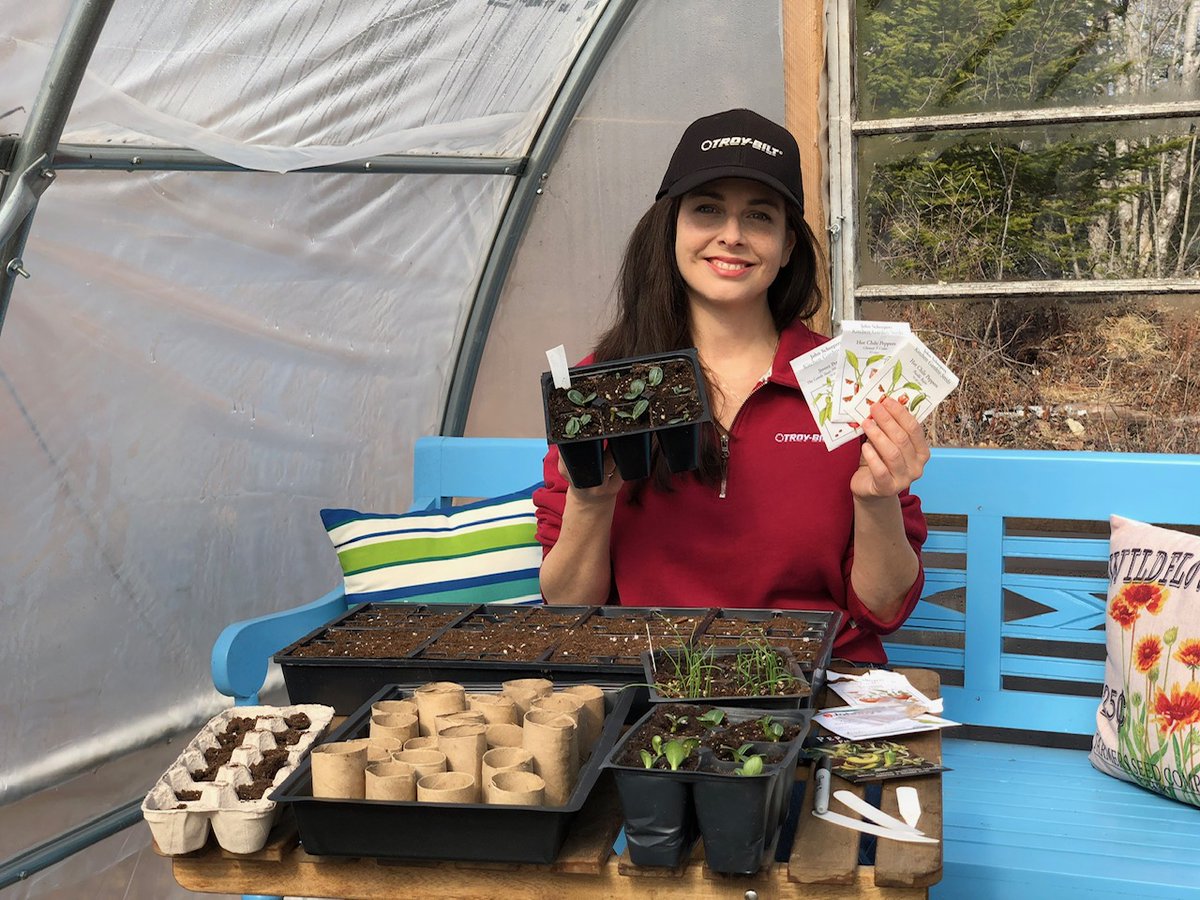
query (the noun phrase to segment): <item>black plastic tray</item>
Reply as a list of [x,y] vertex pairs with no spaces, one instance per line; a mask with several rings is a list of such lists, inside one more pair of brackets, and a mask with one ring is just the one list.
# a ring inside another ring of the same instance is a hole
[[[399,604],[359,604],[329,623],[322,625],[278,652],[273,658],[281,667],[290,700],[295,703],[317,703],[332,706],[338,715],[350,715],[369,696],[389,684],[435,681],[500,681],[529,677],[544,677],[562,683],[594,682],[640,683],[645,679],[640,657],[565,662],[553,660],[553,649],[536,661],[427,659],[420,653],[446,631],[479,614],[502,615],[507,611],[528,608],[497,605],[416,605],[412,608],[434,612],[456,610],[461,615],[403,658],[296,657],[293,652],[331,627],[342,627],[352,616],[372,606],[394,607]],[[595,618],[618,618],[692,616],[702,619],[695,632],[702,636],[710,623],[718,619],[735,617],[756,623],[778,617],[791,621],[798,619],[818,629],[825,623],[825,636],[815,667],[800,666],[817,696],[822,688],[840,616],[832,611],[721,609],[698,607],[573,606],[552,608],[556,611],[579,611],[582,624]],[[646,697],[643,689],[638,699],[640,707]]]
[[[271,795],[274,800],[292,807],[304,851],[314,855],[408,859],[490,861],[548,864],[557,857],[571,822],[587,800],[602,771],[603,764],[628,717],[632,698],[630,691],[606,690],[606,720],[590,758],[580,769],[576,786],[568,803],[560,807],[503,806],[484,804],[435,804],[414,802],[313,798],[309,757]],[[408,696],[417,685],[390,685],[381,689],[324,741],[338,741],[367,736],[372,702]],[[499,692],[497,683],[464,684],[469,692]]]
[[[769,858],[779,831],[786,818],[802,744],[810,730],[813,710],[750,709],[703,702],[685,705],[715,706],[725,711],[727,722],[744,722],[767,715],[801,725],[801,732],[787,744],[781,759],[767,764],[759,776],[737,776],[730,764],[718,763],[719,771],[665,771],[617,764],[628,744],[653,714],[653,709],[636,722],[610,752],[604,766],[612,771],[620,795],[630,858],[637,865],[673,867],[683,863],[698,833],[704,840],[707,866],[714,871],[729,874],[755,873]],[[763,742],[754,745],[757,752],[780,745]]]
[[696,419],[673,425],[649,425],[616,433],[604,428],[600,434],[574,438],[556,438],[550,418],[550,397],[556,390],[551,372],[541,373],[541,384],[547,440],[556,445],[576,487],[596,487],[605,479],[603,456],[606,444],[624,480],[631,481],[647,477],[651,470],[651,435],[655,436],[672,473],[681,473],[695,469],[699,463],[701,424],[712,421],[711,405],[695,347],[679,350],[571,367],[569,371],[572,377],[626,370],[636,364],[649,364],[686,359],[692,370],[701,412]]
[[[772,648],[787,662],[790,673],[803,681],[807,691],[803,693],[756,696],[674,697],[661,694],[655,686],[655,672],[650,650],[642,653],[643,674],[647,684],[650,704],[677,703],[714,705],[721,708],[744,707],[764,709],[789,710],[812,707],[814,703],[810,685],[786,648]],[[737,656],[738,648],[719,648],[709,652],[716,658]],[[678,650],[655,651],[656,658],[678,655]]]

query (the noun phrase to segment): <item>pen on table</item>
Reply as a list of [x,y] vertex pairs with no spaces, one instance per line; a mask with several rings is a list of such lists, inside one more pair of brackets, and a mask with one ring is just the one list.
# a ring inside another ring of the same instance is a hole
[[831,757],[823,754],[817,763],[814,778],[815,789],[813,808],[814,813],[822,815],[828,812],[831,772]]

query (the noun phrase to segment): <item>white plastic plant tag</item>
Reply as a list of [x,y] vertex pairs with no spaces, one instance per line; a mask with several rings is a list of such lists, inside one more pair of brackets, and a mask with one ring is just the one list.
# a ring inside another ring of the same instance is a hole
[[877,374],[866,382],[850,404],[849,413],[853,422],[861,422],[870,415],[872,405],[885,397],[891,397],[909,408],[918,421],[924,421],[937,405],[958,385],[959,379],[916,335],[911,335],[900,344],[893,356],[881,362]]
[[790,363],[814,420],[827,449],[832,450],[858,437],[862,433],[850,425],[832,421],[835,386],[834,382],[840,357],[840,339],[835,338],[794,359]]
[[841,325],[841,352],[836,376],[832,420],[838,422],[855,421],[849,413],[849,404],[865,382],[877,375],[879,364],[894,353],[898,346],[912,332],[908,322],[845,320]]
[[545,352],[548,360],[553,381],[556,387],[564,390],[571,388],[571,383],[568,364],[564,345],[561,344]]

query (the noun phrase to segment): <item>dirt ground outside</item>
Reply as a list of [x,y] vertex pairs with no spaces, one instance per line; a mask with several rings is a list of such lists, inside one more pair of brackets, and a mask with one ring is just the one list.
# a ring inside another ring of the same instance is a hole
[[944,401],[925,424],[933,446],[1180,453],[1200,453],[1200,305],[1195,300],[1002,298],[989,301],[872,303],[864,306],[862,318],[905,320],[961,379],[959,387]]

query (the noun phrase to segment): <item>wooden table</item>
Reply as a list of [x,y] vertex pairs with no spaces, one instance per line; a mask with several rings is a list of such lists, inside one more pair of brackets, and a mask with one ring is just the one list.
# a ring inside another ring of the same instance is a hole
[[[546,898],[712,898],[747,897],[752,890],[761,898],[800,897],[816,900],[914,900],[927,897],[928,887],[942,878],[942,844],[915,844],[879,839],[874,866],[858,866],[859,833],[812,817],[812,791],[806,791],[789,863],[772,863],[754,876],[726,876],[710,872],[704,864],[700,842],[688,864],[675,870],[635,867],[625,854],[616,858],[610,850],[621,825],[620,805],[610,777],[606,773],[575,821],[557,861],[550,865],[521,865],[502,863],[420,862],[309,856],[299,845],[294,824],[286,816],[272,834],[264,850],[239,856],[222,850],[213,843],[195,853],[173,859],[175,878],[185,889],[202,892],[366,899],[417,896],[488,900],[497,897]],[[920,828],[929,836],[942,837],[942,803],[940,775],[884,783],[882,809],[898,817],[895,787],[908,783],[917,789],[923,809]],[[940,734],[931,732],[900,739],[926,759],[940,760]],[[904,670],[916,688],[934,698],[940,690],[937,675],[926,670]],[[863,789],[834,776],[830,790],[847,789],[862,796]]]

